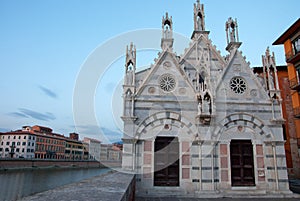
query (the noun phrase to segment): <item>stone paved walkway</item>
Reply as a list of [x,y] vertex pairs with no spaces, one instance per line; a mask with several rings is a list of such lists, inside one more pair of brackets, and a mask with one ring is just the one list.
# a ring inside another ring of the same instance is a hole
[[[121,200],[127,187],[129,183],[133,178],[133,176],[124,174],[117,172],[109,173],[79,182],[68,185],[44,192],[40,193],[21,199],[21,201],[86,201],[117,201]],[[230,197],[222,198],[192,198],[170,197],[157,197],[153,198],[145,197],[136,197],[134,201],[221,201],[286,201],[300,201],[300,194],[292,194],[288,197],[298,197],[296,198],[267,198],[263,197],[257,198],[228,198]],[[293,186],[298,189],[299,186],[299,181],[293,181]]]
[[47,191],[35,194],[36,195],[29,196],[21,199],[21,201],[118,201],[122,199],[124,195],[126,190],[133,178],[133,175],[118,173],[120,172],[112,172],[97,176],[90,179],[83,180],[79,182],[67,185]]
[[175,198],[170,197],[166,198],[136,198],[136,200],[134,201],[299,201],[300,199],[300,198]]

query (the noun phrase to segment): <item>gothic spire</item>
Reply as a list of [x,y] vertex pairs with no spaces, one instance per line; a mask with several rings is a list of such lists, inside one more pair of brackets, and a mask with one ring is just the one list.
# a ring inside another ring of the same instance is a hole
[[206,31],[205,26],[205,18],[204,5],[200,3],[200,0],[197,0],[195,4],[194,2],[194,30],[191,38],[194,40],[196,40],[198,39],[200,35],[204,35],[204,36],[208,37],[209,31]]
[[276,66],[275,59],[274,51],[271,57],[269,48],[268,46],[265,53],[262,57],[263,68],[265,81],[266,86],[268,86],[268,90],[270,91],[275,90],[279,90],[279,86]]
[[173,27],[172,16],[169,17],[168,12],[166,12],[165,16],[162,17],[162,33],[161,46],[162,50],[167,50],[172,51],[173,45],[173,40],[174,42],[173,35]]
[[241,43],[240,41],[239,43],[238,26],[237,19],[233,20],[230,16],[225,24],[225,27],[227,40],[227,44],[226,51],[227,49],[230,53],[233,49],[236,49],[240,47]]
[[205,20],[204,5],[202,4],[200,4],[200,0],[197,0],[197,3],[194,4],[194,31],[205,31]]
[[136,48],[133,44],[131,41],[131,43],[129,49],[127,45],[126,50],[126,62],[125,60],[126,73],[129,69],[130,68],[134,68],[131,70],[135,70],[136,68]]
[[125,93],[127,93],[129,88],[129,92],[134,93],[135,78],[136,62],[136,50],[134,45],[132,44],[134,43],[130,43],[130,45],[129,49],[127,45],[126,50],[126,54],[125,67],[125,71],[124,86],[123,84]]

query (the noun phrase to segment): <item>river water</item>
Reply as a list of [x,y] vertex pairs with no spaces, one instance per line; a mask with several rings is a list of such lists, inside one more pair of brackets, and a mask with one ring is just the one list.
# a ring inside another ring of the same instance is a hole
[[16,200],[29,195],[48,190],[64,185],[75,182],[109,172],[111,169],[106,168],[74,169],[57,169],[59,168],[51,169],[49,168],[47,169],[18,170],[0,171],[0,201],[11,201]]

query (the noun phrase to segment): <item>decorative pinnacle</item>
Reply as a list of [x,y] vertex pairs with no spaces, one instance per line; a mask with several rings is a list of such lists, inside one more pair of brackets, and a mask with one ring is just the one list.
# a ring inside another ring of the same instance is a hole
[[269,57],[270,56],[270,52],[269,47],[267,47],[266,52],[266,56]]

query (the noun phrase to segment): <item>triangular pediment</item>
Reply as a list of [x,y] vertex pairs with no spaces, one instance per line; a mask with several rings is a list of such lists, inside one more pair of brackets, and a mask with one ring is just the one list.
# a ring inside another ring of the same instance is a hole
[[145,73],[144,72],[144,77],[142,82],[138,88],[136,95],[140,97],[148,96],[148,98],[162,96],[162,95],[166,96],[191,97],[195,97],[195,92],[184,71],[180,68],[179,64],[179,60],[175,54],[171,52],[167,51],[163,51],[162,53],[159,53],[159,57],[155,60],[155,64]]
[[254,74],[252,69],[250,68],[250,64],[246,61],[241,52],[236,49],[231,52],[229,56],[229,60],[227,66],[224,70],[222,75],[218,81],[216,93],[220,96],[226,97],[226,99],[238,100],[239,101],[267,100],[268,96],[267,92],[262,85],[259,77]]

